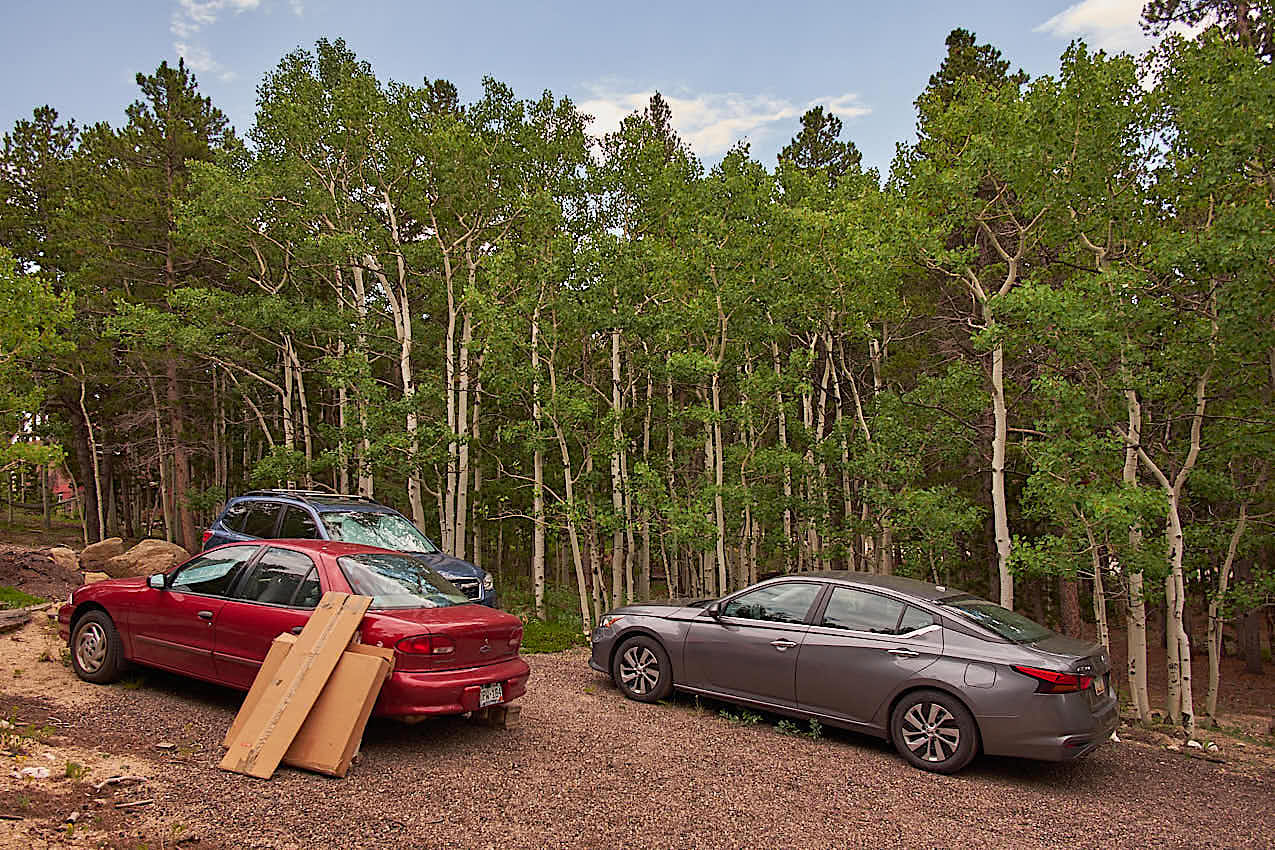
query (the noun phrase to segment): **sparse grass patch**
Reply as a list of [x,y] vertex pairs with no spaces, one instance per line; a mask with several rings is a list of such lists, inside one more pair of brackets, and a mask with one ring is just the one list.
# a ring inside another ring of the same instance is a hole
[[65,765],[64,774],[66,778],[73,780],[79,780],[88,774],[88,768],[78,763],[71,761],[67,761]]
[[9,586],[0,585],[0,608],[15,609],[45,603],[46,599],[28,594],[16,588]]

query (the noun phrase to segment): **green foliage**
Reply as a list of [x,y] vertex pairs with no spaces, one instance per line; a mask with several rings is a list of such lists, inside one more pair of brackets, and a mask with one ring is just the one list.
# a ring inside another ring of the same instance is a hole
[[13,587],[0,585],[0,607],[9,608],[20,608],[47,602],[48,600],[32,595]]
[[524,630],[521,651],[526,654],[561,652],[574,647],[587,645],[587,638],[580,633],[578,622],[541,621],[527,618],[524,622]]

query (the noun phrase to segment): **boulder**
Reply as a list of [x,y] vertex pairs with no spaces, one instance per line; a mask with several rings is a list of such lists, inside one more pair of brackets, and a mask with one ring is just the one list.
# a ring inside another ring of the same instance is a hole
[[80,569],[78,557],[74,551],[67,547],[59,546],[48,550],[48,556],[54,563],[60,569],[67,572],[79,572]]
[[152,574],[166,571],[175,565],[189,559],[189,553],[181,546],[161,540],[148,539],[142,541],[127,551],[112,557],[102,566],[102,570],[114,578],[137,576],[148,576]]
[[83,574],[83,583],[86,585],[92,584],[112,578],[106,572],[87,572]]
[[118,537],[113,537],[90,545],[81,551],[79,558],[79,569],[86,571],[102,571],[107,560],[123,553],[124,547],[122,539]]

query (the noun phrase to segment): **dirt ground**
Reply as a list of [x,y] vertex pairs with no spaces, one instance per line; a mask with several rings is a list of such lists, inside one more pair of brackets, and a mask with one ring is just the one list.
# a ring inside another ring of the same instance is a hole
[[[749,725],[718,716],[721,706],[680,698],[667,705],[643,706],[623,699],[606,678],[588,670],[586,650],[529,657],[534,673],[518,728],[498,731],[455,718],[413,725],[373,720],[351,774],[341,781],[282,767],[269,783],[218,770],[219,743],[241,700],[235,692],[164,674],[145,672],[108,688],[81,683],[63,663],[52,623],[42,617],[16,633],[0,636],[0,711],[13,728],[0,730],[0,847],[183,847],[340,848],[394,845],[407,848],[744,847],[1042,847],[1066,844],[1126,847],[1262,847],[1275,845],[1275,740],[1218,735],[1220,762],[1192,758],[1170,738],[1151,731],[1121,729],[1123,739],[1076,763],[1062,765],[984,758],[955,778],[926,774],[906,766],[883,742],[833,730],[816,739],[781,734],[765,722]],[[14,776],[26,767],[48,768],[48,778]],[[117,776],[129,779],[94,787]]]
[[81,575],[78,571],[61,569],[42,551],[19,545],[0,543],[0,585],[13,587],[33,596],[51,600],[65,600],[70,592],[81,584]]

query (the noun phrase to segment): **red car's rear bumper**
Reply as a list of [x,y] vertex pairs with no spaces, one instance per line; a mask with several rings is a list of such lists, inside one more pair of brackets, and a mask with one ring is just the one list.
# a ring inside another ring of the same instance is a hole
[[503,697],[500,703],[507,703],[525,694],[530,671],[526,662],[519,656],[503,662],[475,668],[433,672],[394,672],[384,686],[373,711],[377,716],[432,715],[458,714],[478,710],[479,694],[482,685],[500,682],[503,686]]

